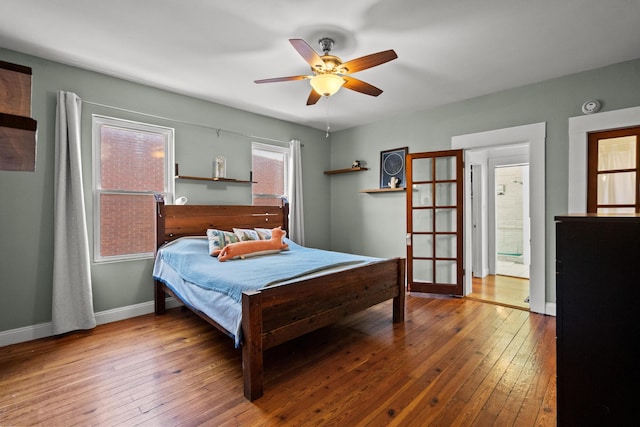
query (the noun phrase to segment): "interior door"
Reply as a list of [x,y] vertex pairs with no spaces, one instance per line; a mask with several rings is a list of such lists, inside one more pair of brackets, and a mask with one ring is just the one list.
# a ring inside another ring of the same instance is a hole
[[407,185],[407,263],[408,289],[412,292],[418,292],[457,295],[463,295],[463,166],[463,150],[449,150],[441,152],[408,153],[406,163]]

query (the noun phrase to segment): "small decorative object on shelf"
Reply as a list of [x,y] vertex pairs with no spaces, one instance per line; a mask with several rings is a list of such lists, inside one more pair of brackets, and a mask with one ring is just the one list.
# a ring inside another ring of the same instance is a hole
[[361,168],[363,163],[363,161],[359,160],[354,160],[351,167],[354,168]]
[[217,178],[226,178],[226,158],[223,156],[216,156],[214,164],[214,177]]

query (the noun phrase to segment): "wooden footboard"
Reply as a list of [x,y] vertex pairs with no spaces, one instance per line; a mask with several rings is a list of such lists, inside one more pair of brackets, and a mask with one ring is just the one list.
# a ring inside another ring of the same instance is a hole
[[242,320],[243,342],[242,351],[244,386],[245,397],[251,401],[263,396],[263,352],[267,349],[332,323],[345,317],[387,300],[393,298],[393,322],[398,323],[404,321],[405,281],[405,260],[400,258],[377,262],[373,264],[305,280],[289,285],[282,285],[244,293],[242,303]]

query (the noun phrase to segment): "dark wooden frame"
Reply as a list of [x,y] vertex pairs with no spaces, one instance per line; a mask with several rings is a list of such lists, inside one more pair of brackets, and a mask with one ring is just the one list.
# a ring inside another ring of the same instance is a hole
[[[268,349],[389,299],[393,299],[393,323],[404,322],[405,290],[405,259],[393,258],[354,268],[312,278],[305,279],[289,284],[270,287],[258,291],[244,292],[242,298],[242,361],[245,397],[251,401],[263,396],[263,352]],[[166,205],[161,200],[157,204],[157,246],[181,237],[195,235],[204,236],[208,228],[228,230],[234,228],[267,228],[281,226],[287,230],[288,207],[260,206]],[[155,280],[155,314],[164,314],[166,293],[176,297],[163,283]],[[199,316],[228,335],[232,335],[206,314],[195,311]]]
[[[640,127],[634,126],[635,127],[588,133],[587,168],[587,213],[598,213],[598,208],[631,208],[635,209],[635,213],[640,213],[640,148]],[[635,168],[611,170],[599,170],[598,166],[598,147],[600,139],[618,138],[626,136],[636,136],[636,151]],[[636,172],[636,182],[635,203],[631,204],[605,205],[605,204],[599,205],[597,200],[598,192],[598,182],[600,174],[623,173]]]
[[[380,156],[380,188],[390,188],[388,183],[392,176],[399,178],[400,182],[398,185],[398,188],[406,188],[406,158],[408,151],[408,147],[398,148],[389,150],[381,151]],[[387,174],[384,170],[384,162],[389,155],[399,155],[403,160],[403,165],[399,174],[392,175]]]
[[[406,171],[408,188],[413,188],[414,185],[428,185],[432,187],[432,202],[430,206],[415,206],[413,198],[416,196],[413,191],[407,191],[406,202],[406,215],[407,233],[411,235],[412,242],[416,235],[431,236],[432,243],[431,256],[414,256],[414,245],[407,245],[407,258],[408,288],[410,292],[436,293],[462,296],[464,284],[463,232],[464,228],[464,172],[463,149],[415,153],[408,153],[407,158]],[[436,281],[437,261],[456,261],[456,283],[440,283]],[[436,213],[437,209],[456,209],[456,222],[455,231],[439,231],[436,225]],[[454,205],[438,205],[436,199],[436,185],[445,183],[456,184],[456,199]],[[456,167],[455,179],[437,179],[436,160],[443,157],[455,157]],[[455,258],[438,256],[436,249],[437,236],[455,235],[456,247]],[[432,220],[431,231],[418,231],[414,230],[413,210],[430,210],[432,214]],[[431,176],[423,181],[414,181],[414,166],[413,161],[417,159],[432,159]],[[431,282],[415,280],[413,266],[416,259],[431,263],[432,267],[433,277]]]

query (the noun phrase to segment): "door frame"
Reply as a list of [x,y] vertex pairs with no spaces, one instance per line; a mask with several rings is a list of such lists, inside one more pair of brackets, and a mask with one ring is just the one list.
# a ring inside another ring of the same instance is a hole
[[[551,314],[556,313],[547,313],[546,294],[546,250],[545,197],[545,154],[546,122],[532,124],[452,137],[451,142],[452,149],[465,149],[465,161],[467,165],[473,149],[484,149],[506,145],[525,144],[529,149],[530,183],[531,253],[530,286],[530,311],[538,313]],[[471,271],[472,248],[470,236],[472,224],[470,205],[470,168],[465,168],[464,237],[464,259],[466,271]],[[472,274],[465,275],[464,294],[468,295],[472,290]]]
[[486,171],[487,167],[482,163],[468,163],[464,166],[470,168],[470,173],[472,176],[472,189],[470,210],[472,210],[472,232],[471,239],[473,247],[472,254],[472,277],[483,278],[489,274],[487,260],[488,250],[487,231],[488,227],[487,223],[486,204]]

